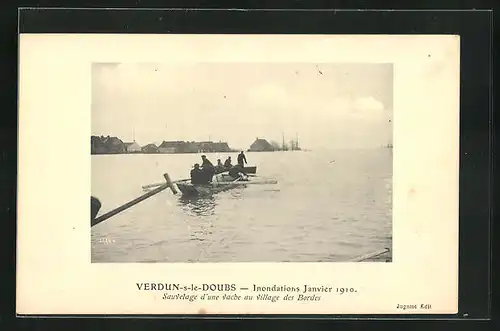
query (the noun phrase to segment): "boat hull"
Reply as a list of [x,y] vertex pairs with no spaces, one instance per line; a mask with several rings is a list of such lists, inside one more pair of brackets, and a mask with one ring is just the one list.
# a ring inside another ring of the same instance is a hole
[[244,167],[244,171],[248,174],[256,174],[257,168],[256,166],[251,166],[249,167]]
[[178,188],[184,196],[191,196],[208,195],[221,192],[238,186],[242,186],[240,182],[235,182],[235,179],[226,172],[215,175],[213,178],[212,183],[208,184],[201,184],[194,185],[188,180],[184,181],[176,182]]
[[228,190],[235,187],[240,186],[235,184],[234,185],[228,184],[230,185],[219,185],[215,184],[199,185],[194,185],[190,183],[175,183],[181,192],[183,196],[204,196],[213,194]]
[[[245,173],[250,174],[256,174],[257,170],[257,167],[255,166],[248,166],[250,167],[245,167],[243,168],[245,172]],[[225,170],[216,171],[216,174],[227,172],[227,169],[223,169]]]

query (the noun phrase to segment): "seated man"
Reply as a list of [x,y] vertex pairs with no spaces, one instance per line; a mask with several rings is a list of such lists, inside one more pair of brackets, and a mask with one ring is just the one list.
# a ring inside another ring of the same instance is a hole
[[230,169],[232,166],[231,157],[229,156],[226,160],[224,164],[224,166],[226,169]]
[[192,169],[190,173],[191,179],[191,183],[194,185],[207,184],[208,182],[208,178],[203,172],[200,168],[198,163],[194,165],[194,169]]
[[220,159],[218,159],[217,162],[216,169],[216,173],[220,173],[225,171],[225,168]]

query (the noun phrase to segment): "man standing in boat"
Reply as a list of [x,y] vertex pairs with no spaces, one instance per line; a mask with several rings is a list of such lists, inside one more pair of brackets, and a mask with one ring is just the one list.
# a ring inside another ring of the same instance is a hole
[[206,177],[209,183],[210,182],[212,181],[212,178],[215,173],[215,168],[213,164],[207,159],[205,155],[202,155],[202,170]]
[[247,161],[243,151],[238,155],[237,161],[239,166],[244,167],[244,164],[248,162]]

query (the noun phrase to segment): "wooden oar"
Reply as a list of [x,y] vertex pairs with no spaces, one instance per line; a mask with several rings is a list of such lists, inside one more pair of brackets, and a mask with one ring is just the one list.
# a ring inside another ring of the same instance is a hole
[[158,193],[168,188],[170,188],[174,194],[178,193],[177,189],[166,172],[164,175],[166,182],[157,188],[147,193],[142,195],[139,197],[128,202],[123,205],[108,212],[96,218],[91,218],[91,225],[92,227],[100,223],[121,212]]

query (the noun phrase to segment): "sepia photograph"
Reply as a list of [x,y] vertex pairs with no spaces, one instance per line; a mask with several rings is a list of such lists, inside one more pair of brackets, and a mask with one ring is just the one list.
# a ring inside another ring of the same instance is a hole
[[91,67],[91,263],[252,262],[392,262],[393,118],[393,63],[372,62],[92,62]]

